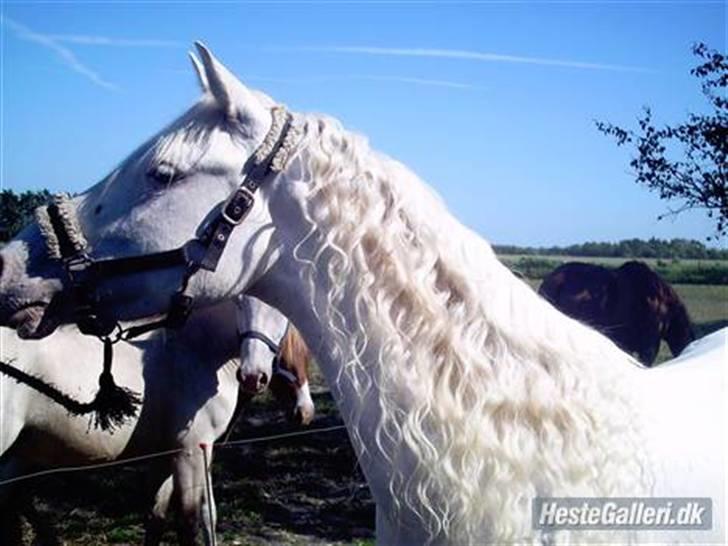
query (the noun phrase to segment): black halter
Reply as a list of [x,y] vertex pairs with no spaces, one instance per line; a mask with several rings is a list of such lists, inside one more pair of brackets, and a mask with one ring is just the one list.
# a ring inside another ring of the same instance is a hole
[[247,330],[239,334],[239,338],[240,342],[246,339],[252,339],[257,340],[263,342],[274,355],[279,355],[280,351],[279,345],[272,341],[268,336],[261,332],[253,330]]
[[[112,341],[132,338],[158,328],[179,328],[184,324],[192,309],[193,297],[185,293],[190,278],[200,270],[215,271],[235,227],[242,223],[254,205],[255,192],[270,175],[281,168],[273,163],[284,144],[290,146],[292,116],[281,107],[273,108],[273,125],[263,145],[275,138],[269,152],[263,158],[259,157],[260,149],[247,160],[243,168],[241,183],[202,231],[202,235],[191,239],[181,247],[172,250],[128,257],[105,259],[93,259],[86,251],[86,245],[77,243],[69,232],[68,220],[62,212],[61,197],[56,197],[46,210],[58,249],[57,253],[64,266],[74,307],[74,320],[82,333],[106,339],[113,335]],[[185,270],[179,288],[172,296],[166,316],[158,321],[122,329],[116,320],[103,313],[96,288],[104,280],[145,272],[168,269],[183,266]]]
[[240,342],[246,339],[252,339],[264,343],[273,355],[272,368],[272,373],[279,376],[288,383],[293,384],[297,384],[297,379],[294,374],[282,366],[281,363],[282,359],[280,346],[274,342],[266,335],[261,332],[253,330],[248,330],[239,334],[239,338]]
[[[198,270],[215,271],[234,228],[244,220],[254,205],[255,193],[264,181],[284,168],[287,158],[279,158],[280,152],[289,152],[295,143],[296,131],[291,131],[292,117],[282,106],[272,109],[272,125],[262,144],[243,166],[241,183],[202,231],[202,235],[191,239],[181,247],[168,251],[128,257],[105,259],[95,259],[87,253],[87,246],[74,212],[67,210],[67,198],[57,195],[48,206],[37,211],[38,221],[52,257],[60,260],[64,268],[73,306],[73,318],[82,333],[98,337],[104,344],[103,370],[99,380],[99,390],[94,400],[81,413],[96,412],[96,425],[107,431],[123,423],[126,418],[134,416],[141,399],[138,394],[115,384],[111,371],[114,344],[122,340],[128,340],[158,328],[179,328],[184,324],[193,307],[193,297],[185,293],[190,279]],[[123,329],[115,318],[110,318],[102,311],[97,289],[99,283],[107,279],[145,272],[168,269],[181,266],[185,268],[180,286],[172,296],[166,316],[160,320]]]

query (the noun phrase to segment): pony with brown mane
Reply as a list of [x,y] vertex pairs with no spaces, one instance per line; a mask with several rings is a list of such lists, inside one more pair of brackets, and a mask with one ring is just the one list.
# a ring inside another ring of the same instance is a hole
[[615,270],[589,263],[571,262],[561,265],[544,278],[539,293],[562,312],[596,329],[607,336],[626,352],[637,355],[641,362],[649,366],[653,364],[659,350],[660,341],[665,338],[673,355],[677,357],[695,336],[687,310],[674,289],[643,262],[629,261]]
[[308,380],[308,366],[313,357],[300,332],[289,322],[287,328],[279,344],[261,332],[248,331],[242,337],[246,340],[258,341],[267,347],[273,355],[272,361],[261,361],[241,360],[241,365],[236,374],[242,393],[236,414],[257,395],[269,388],[283,410],[287,419],[291,424],[307,426],[314,420],[315,408]]

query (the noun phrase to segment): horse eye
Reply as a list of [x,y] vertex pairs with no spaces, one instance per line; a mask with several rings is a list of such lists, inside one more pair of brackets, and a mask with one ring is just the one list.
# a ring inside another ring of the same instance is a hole
[[161,163],[151,168],[147,173],[147,177],[156,182],[162,184],[170,184],[182,178],[181,173],[173,166],[165,163]]

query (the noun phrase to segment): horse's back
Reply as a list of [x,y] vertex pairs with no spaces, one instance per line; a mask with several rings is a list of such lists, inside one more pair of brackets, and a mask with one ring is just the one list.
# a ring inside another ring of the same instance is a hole
[[655,368],[641,371],[639,395],[636,401],[645,417],[644,430],[646,445],[652,454],[656,480],[654,497],[711,497],[713,504],[713,530],[709,537],[703,532],[697,532],[693,541],[706,543],[715,542],[712,538],[721,539],[725,529],[722,517],[724,512],[725,456],[725,438],[728,428],[728,421],[725,410],[725,382],[728,369],[728,327],[691,344],[680,357]]
[[728,364],[728,326],[717,331],[707,335],[689,344],[678,357],[672,359],[661,364],[661,368],[667,368],[675,366],[690,366],[693,370],[703,366],[710,367],[718,367],[722,366],[725,368]]

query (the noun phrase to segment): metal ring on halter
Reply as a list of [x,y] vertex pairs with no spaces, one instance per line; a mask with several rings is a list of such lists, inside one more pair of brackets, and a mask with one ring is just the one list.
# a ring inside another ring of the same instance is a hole
[[105,336],[100,336],[101,339],[105,341],[107,340],[113,344],[115,344],[120,341],[125,340],[125,335],[127,330],[123,329],[118,321],[114,323],[114,328],[112,332]]

